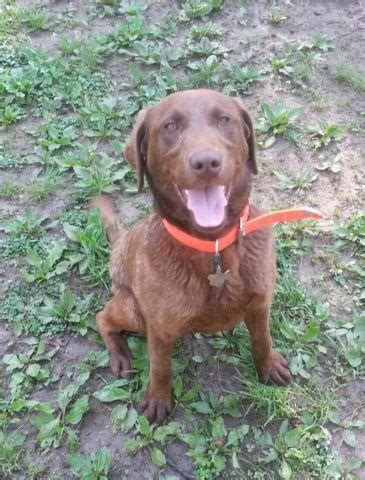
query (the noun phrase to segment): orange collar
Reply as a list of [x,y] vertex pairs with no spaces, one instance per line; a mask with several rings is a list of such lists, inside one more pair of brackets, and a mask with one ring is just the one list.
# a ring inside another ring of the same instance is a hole
[[255,230],[265,227],[271,224],[307,219],[323,219],[322,213],[310,208],[290,209],[279,210],[261,215],[251,220],[248,220],[249,214],[249,207],[248,203],[241,214],[239,224],[232,228],[228,233],[214,241],[203,240],[190,235],[177,227],[171,224],[165,219],[162,220],[165,227],[170,234],[183,245],[205,253],[217,253],[225,249],[237,241],[239,232],[245,235],[250,233]]

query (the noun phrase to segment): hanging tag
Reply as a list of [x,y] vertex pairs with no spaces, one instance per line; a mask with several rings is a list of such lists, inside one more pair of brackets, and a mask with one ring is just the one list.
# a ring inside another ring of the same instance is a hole
[[229,270],[223,272],[222,268],[220,255],[218,249],[218,239],[216,242],[216,251],[214,260],[215,266],[215,271],[214,273],[209,275],[208,278],[209,285],[219,288],[221,288],[229,274]]

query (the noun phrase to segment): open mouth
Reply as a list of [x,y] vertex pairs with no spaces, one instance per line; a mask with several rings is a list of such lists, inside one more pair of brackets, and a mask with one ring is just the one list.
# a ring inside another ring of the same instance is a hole
[[196,222],[200,227],[209,228],[217,227],[222,224],[225,217],[225,208],[227,204],[227,188],[222,185],[212,185],[197,189],[192,189],[180,191],[186,202],[188,208],[192,213]]

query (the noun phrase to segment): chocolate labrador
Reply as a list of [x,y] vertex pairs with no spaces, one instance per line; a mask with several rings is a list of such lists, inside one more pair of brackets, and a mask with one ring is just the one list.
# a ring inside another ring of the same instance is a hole
[[[131,373],[131,354],[123,336],[123,332],[140,332],[147,335],[150,366],[150,381],[140,409],[150,421],[161,423],[171,410],[172,356],[176,340],[188,332],[214,333],[231,329],[241,320],[245,321],[252,339],[252,355],[260,380],[265,383],[270,380],[278,385],[286,385],[290,379],[288,364],[281,354],[273,349],[269,326],[269,315],[275,283],[276,267],[272,233],[269,227],[259,229],[244,237],[243,221],[257,217],[260,212],[253,204],[248,205],[252,175],[257,173],[254,132],[251,119],[241,101],[207,89],[181,91],[168,96],[153,107],[140,112],[125,151],[125,156],[137,171],[139,190],[143,187],[144,177],[147,178],[155,203],[155,210],[127,231],[116,226],[115,215],[107,197],[100,197],[93,203],[100,208],[113,249],[110,261],[113,297],[96,317],[99,330],[111,355],[111,368],[115,375],[128,378]],[[225,246],[223,240],[232,231],[237,232],[232,242]],[[206,245],[215,246],[215,251],[205,249]]]

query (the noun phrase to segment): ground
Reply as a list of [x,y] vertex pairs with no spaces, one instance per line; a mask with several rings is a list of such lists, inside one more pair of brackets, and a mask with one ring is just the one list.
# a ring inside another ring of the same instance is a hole
[[[363,175],[362,162],[365,147],[364,6],[361,1],[298,0],[133,2],[113,0],[63,1],[0,1],[0,276],[0,378],[0,477],[7,479],[226,479],[365,479],[365,318],[361,313],[364,247]],[[136,410],[148,377],[148,360],[144,338],[131,336],[128,341],[135,357],[135,377],[130,381],[114,379],[108,365],[108,355],[95,327],[95,315],[110,294],[107,264],[109,250],[98,214],[89,211],[88,200],[101,192],[113,192],[121,220],[128,227],[152,208],[148,189],[136,195],[135,174],[122,157],[123,148],[138,110],[177,90],[205,86],[242,98],[255,119],[259,169],[251,199],[267,210],[304,205],[320,209],[325,219],[317,224],[309,222],[276,227],[279,274],[271,321],[275,345],[289,359],[294,381],[285,389],[259,384],[251,360],[248,334],[242,325],[230,333],[213,336],[189,335],[178,344],[174,355],[174,386],[175,408],[164,427],[151,426]]]

